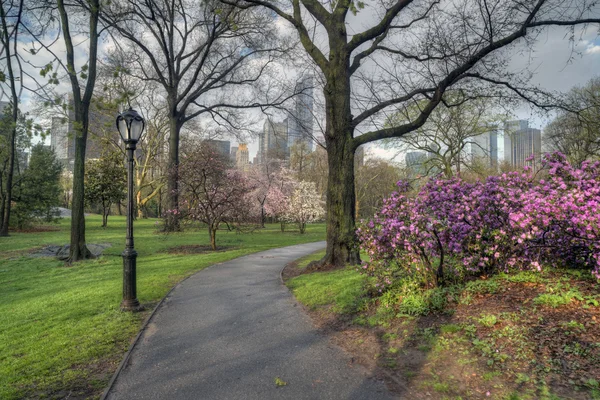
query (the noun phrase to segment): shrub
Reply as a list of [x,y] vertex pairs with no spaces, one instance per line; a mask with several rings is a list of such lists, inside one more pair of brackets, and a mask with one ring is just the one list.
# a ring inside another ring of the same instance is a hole
[[459,281],[468,275],[478,275],[519,270],[541,271],[541,265],[548,263],[591,270],[592,274],[600,280],[600,162],[582,164],[581,168],[572,167],[561,153],[544,156],[543,165],[546,179],[538,179],[528,166],[521,172],[512,172],[490,177],[483,181],[468,183],[456,177],[448,180],[432,179],[425,184],[414,197],[407,196],[409,186],[403,182],[398,183],[399,190],[386,199],[380,212],[370,221],[362,224],[357,232],[363,249],[372,260],[362,265],[361,271],[375,277],[374,286],[377,292],[382,293],[404,276],[413,277],[426,285],[440,285],[452,278]]

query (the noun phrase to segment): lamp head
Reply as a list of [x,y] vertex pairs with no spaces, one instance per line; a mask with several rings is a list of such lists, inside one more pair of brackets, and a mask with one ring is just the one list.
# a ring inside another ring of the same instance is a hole
[[121,137],[125,143],[137,143],[139,140],[143,131],[145,124],[144,119],[134,110],[130,107],[129,109],[118,116],[116,120],[116,125]]

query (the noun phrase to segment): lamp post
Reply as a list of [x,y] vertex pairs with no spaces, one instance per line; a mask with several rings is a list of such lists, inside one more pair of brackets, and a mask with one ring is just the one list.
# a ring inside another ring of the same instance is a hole
[[144,119],[134,110],[130,107],[129,109],[118,116],[116,120],[117,127],[122,139],[126,145],[128,174],[127,179],[128,188],[127,207],[127,225],[126,244],[125,249],[122,254],[123,258],[123,299],[121,303],[121,309],[124,311],[135,311],[140,309],[140,304],[136,296],[136,265],[137,253],[134,248],[133,227],[133,170],[134,152],[138,141],[144,128]]

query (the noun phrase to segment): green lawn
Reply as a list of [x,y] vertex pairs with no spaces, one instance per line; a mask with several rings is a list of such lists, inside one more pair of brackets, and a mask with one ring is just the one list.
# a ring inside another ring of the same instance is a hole
[[[58,231],[31,233],[13,233],[9,238],[0,238],[0,399],[99,396],[149,311],[136,314],[124,313],[119,310],[122,286],[122,259],[120,255],[124,247],[125,218],[114,216],[109,218],[108,228],[100,228],[101,220],[100,216],[89,216],[87,220],[87,243],[113,243],[101,258],[66,266],[61,262],[51,258],[31,258],[26,255],[33,250],[51,244],[60,245],[68,243],[70,219],[61,220]],[[150,311],[176,282],[210,265],[247,254],[271,248],[316,241],[324,239],[325,225],[311,225],[304,236],[291,229],[282,234],[277,224],[246,234],[223,231],[217,233],[217,246],[229,246],[230,250],[204,254],[172,254],[167,251],[173,247],[208,244],[208,231],[197,230],[167,235],[156,233],[155,220],[140,220],[135,223],[135,247],[138,252],[138,299]]]

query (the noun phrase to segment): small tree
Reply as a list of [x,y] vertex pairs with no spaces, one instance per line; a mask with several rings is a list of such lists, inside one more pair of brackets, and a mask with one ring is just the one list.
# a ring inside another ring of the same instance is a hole
[[324,217],[325,212],[323,206],[323,202],[316,191],[316,185],[312,182],[307,182],[303,181],[298,184],[290,198],[288,210],[285,214],[285,219],[290,222],[297,223],[301,234],[305,233],[307,223],[314,222]]
[[15,202],[14,215],[10,218],[18,228],[22,228],[34,220],[40,220],[49,222],[55,219],[59,215],[56,208],[60,203],[60,179],[62,167],[52,150],[40,144],[32,148],[31,158],[29,163],[29,167],[23,172],[18,186],[15,191],[17,195],[12,198]]
[[102,227],[106,227],[108,218],[112,204],[123,200],[126,196],[126,177],[121,154],[117,152],[107,152],[99,160],[91,160],[87,162],[85,176],[85,199],[88,204],[98,204],[102,209]]
[[290,200],[291,196],[298,184],[298,181],[294,179],[290,170],[282,168],[275,174],[274,184],[270,187],[265,204],[265,211],[267,215],[276,218],[280,224],[281,232],[285,231],[286,220],[290,205]]
[[178,168],[179,176],[179,196],[180,200],[179,209],[169,210],[168,213],[182,213],[182,217],[206,224],[209,232],[211,248],[216,251],[216,233],[221,223],[237,221],[250,207],[248,193],[253,189],[241,171],[229,168],[229,158],[219,153],[211,146],[202,142],[188,144]]

